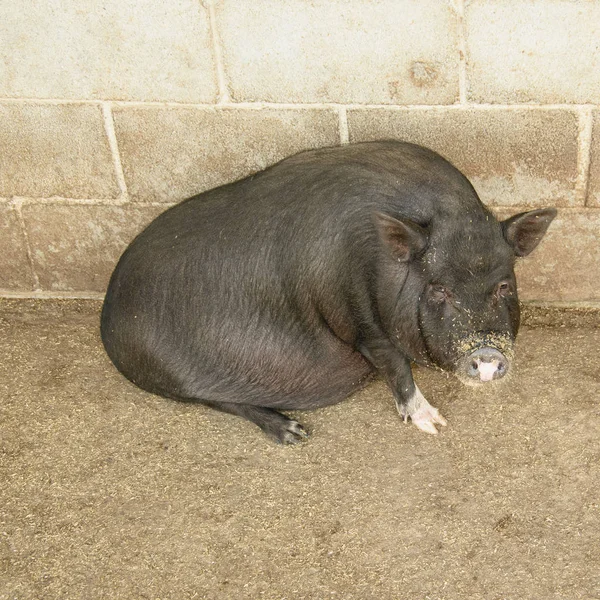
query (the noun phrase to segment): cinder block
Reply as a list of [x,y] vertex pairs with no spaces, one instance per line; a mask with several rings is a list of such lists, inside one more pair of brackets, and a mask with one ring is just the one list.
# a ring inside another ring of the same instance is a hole
[[0,203],[0,289],[15,291],[31,291],[34,284],[26,249],[25,241],[19,219],[15,208],[5,203]]
[[[568,302],[581,301],[600,301],[600,218],[600,211],[589,209],[560,211],[540,244],[529,256],[517,261],[516,270],[521,300],[556,301]],[[504,208],[496,211],[498,218],[504,219],[522,210],[509,210]]]
[[587,204],[589,206],[600,207],[600,110],[593,111],[593,125],[592,134],[591,157],[589,176],[589,180]]
[[164,209],[156,206],[136,206],[34,204],[23,206],[23,213],[32,250],[33,261],[42,290],[61,291],[83,291],[104,292],[111,274],[122,252],[137,233]]
[[65,104],[57,105],[18,103],[7,103],[0,106],[0,196],[16,196],[45,197],[58,196],[78,198],[116,198],[119,193],[110,149],[103,122],[101,107],[88,104]]
[[126,107],[114,109],[115,125],[122,163],[130,197],[138,201],[178,201],[200,192],[237,179],[262,169],[290,155],[309,148],[339,144],[338,117],[334,110],[221,109],[158,107],[132,108]]
[[100,4],[94,0],[62,0],[58,2],[23,2],[19,0],[3,0],[0,4],[0,57],[0,95],[6,97],[90,99],[156,100],[190,102],[213,102],[216,96],[216,80],[207,12],[199,0],[140,0],[133,2],[105,0]]
[[381,139],[399,139],[423,145],[440,153],[467,175],[486,204],[497,205],[544,206],[548,205],[575,206],[578,202],[576,197],[578,120],[576,114],[569,110],[478,108],[468,109],[456,108],[438,109],[359,109],[348,111],[349,136],[351,141],[361,141]]
[[467,59],[468,95],[472,101],[512,103],[534,102],[547,103],[597,103],[600,86],[600,3],[591,1],[559,0],[504,0],[500,2],[485,0],[470,0],[465,7]]
[[379,0],[371,3],[358,0],[254,0],[250,2],[220,2],[216,4],[217,24],[223,46],[223,57],[232,97],[239,101],[374,103],[397,104],[450,104],[458,99],[458,67],[457,18],[450,3],[437,0]]

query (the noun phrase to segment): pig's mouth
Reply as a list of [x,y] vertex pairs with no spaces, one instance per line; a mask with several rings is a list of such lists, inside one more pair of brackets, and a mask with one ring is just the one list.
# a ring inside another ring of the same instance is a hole
[[460,344],[461,357],[456,364],[455,373],[462,382],[469,385],[477,385],[500,380],[509,373],[513,351],[513,347],[511,337],[501,334],[488,334],[482,337],[474,338]]

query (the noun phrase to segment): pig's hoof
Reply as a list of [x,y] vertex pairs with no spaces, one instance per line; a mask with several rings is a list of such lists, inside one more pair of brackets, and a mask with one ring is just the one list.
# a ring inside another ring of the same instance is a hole
[[410,415],[412,423],[423,431],[434,435],[438,433],[438,431],[435,425],[447,426],[446,420],[442,417],[437,409],[430,405],[428,405],[420,408],[414,413]]
[[417,386],[415,386],[415,392],[406,403],[397,403],[397,408],[405,423],[410,418],[414,425],[423,431],[434,435],[438,433],[436,425],[447,426],[446,421],[435,407],[431,406],[422,394]]
[[297,422],[293,420],[289,420],[282,424],[279,430],[274,430],[270,432],[271,437],[275,439],[278,443],[286,445],[294,445],[308,438],[308,434],[304,428]]
[[302,426],[294,420],[269,407],[263,407],[238,403],[205,403],[219,410],[240,416],[245,418],[257,425],[268,437],[281,444],[295,444],[307,438],[308,434]]

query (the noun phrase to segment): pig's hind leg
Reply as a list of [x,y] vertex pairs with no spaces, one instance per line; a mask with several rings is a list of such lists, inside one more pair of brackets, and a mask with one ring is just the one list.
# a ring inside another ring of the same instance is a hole
[[252,422],[262,429],[265,434],[277,442],[283,444],[295,444],[307,438],[308,434],[300,424],[275,410],[270,408],[257,406],[246,404],[223,402],[214,402],[201,400],[200,402],[205,405],[220,411],[242,417]]

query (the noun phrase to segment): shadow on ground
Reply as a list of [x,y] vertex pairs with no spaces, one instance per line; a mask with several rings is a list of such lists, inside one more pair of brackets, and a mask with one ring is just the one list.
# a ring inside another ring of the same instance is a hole
[[510,382],[472,390],[436,371],[416,371],[419,388],[450,422],[440,435],[431,437],[400,421],[386,386],[377,381],[341,405],[297,415],[312,433],[310,442],[290,449],[273,445],[253,425],[199,406],[179,404],[142,392],[118,375],[102,351],[97,328],[99,303],[11,302],[0,305],[0,387],[0,598],[33,599],[58,598],[268,599],[535,599],[600,597],[600,405],[600,329],[525,329],[520,336],[516,369]]

